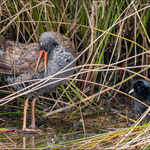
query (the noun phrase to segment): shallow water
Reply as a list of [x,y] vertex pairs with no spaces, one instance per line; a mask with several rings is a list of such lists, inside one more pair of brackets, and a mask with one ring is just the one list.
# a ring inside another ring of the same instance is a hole
[[[22,126],[22,112],[18,114],[14,114],[1,115],[0,124],[0,149],[8,148],[15,149],[23,149],[21,148],[35,149],[39,148],[44,149],[57,149],[62,148],[66,149],[66,144],[74,144],[74,141],[81,141],[87,138],[92,136],[96,136],[107,132],[116,130],[127,127],[127,126],[130,127],[133,123],[122,117],[119,117],[118,112],[108,112],[104,110],[100,110],[97,112],[83,112],[83,116],[84,120],[81,119],[80,113],[78,113],[73,116],[72,114],[70,118],[68,114],[68,116],[64,113],[60,113],[56,115],[47,117],[48,118],[43,118],[42,119],[41,114],[37,114],[36,117],[36,124],[40,132],[28,133],[23,132],[19,130]],[[30,118],[30,114],[28,114],[27,125],[28,126],[29,126],[31,121]],[[68,146],[67,149],[69,149]]]
[[57,133],[43,132],[42,131],[40,132],[30,134],[24,133],[9,132],[0,134],[0,141],[4,144],[0,146],[1,150],[3,148],[12,148],[16,149],[29,148],[37,148],[48,149],[61,147],[65,147],[65,144],[75,140],[77,140],[93,136],[93,135],[100,134],[101,131],[95,131],[89,130],[88,132],[87,130],[86,136],[82,131],[78,131],[73,133],[63,134],[61,135]]

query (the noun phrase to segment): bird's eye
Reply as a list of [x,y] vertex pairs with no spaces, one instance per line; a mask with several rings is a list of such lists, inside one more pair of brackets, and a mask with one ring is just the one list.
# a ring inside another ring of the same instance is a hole
[[58,44],[57,42],[53,42],[52,45],[54,49]]
[[137,89],[140,89],[140,86],[137,86]]

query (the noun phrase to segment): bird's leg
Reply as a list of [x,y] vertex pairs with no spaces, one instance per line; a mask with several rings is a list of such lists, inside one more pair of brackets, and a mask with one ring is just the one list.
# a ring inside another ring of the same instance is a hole
[[31,116],[31,123],[30,127],[33,128],[35,128],[35,107],[36,97],[34,97],[34,99],[32,101]]
[[149,112],[146,117],[146,123],[149,123],[150,119],[150,117]]
[[[136,117],[137,121],[139,119],[142,114],[140,113],[138,113]],[[142,126],[142,120],[140,123],[140,126]]]
[[23,126],[22,130],[25,130],[26,128],[26,124],[27,114],[28,104],[29,98],[27,98],[24,104],[24,109],[23,122]]

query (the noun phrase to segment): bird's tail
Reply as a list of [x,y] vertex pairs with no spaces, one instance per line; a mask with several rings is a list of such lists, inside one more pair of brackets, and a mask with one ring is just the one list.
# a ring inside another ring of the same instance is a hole
[[12,74],[12,66],[10,62],[7,58],[7,57],[4,56],[6,55],[1,52],[3,51],[0,51],[0,73],[7,74]]
[[1,37],[0,38],[0,73],[7,74],[12,74],[13,72],[12,73],[13,69],[12,65],[13,63],[11,58],[10,60],[10,57],[8,53],[7,51],[6,53],[6,49],[8,46],[9,42],[10,41],[5,39]]

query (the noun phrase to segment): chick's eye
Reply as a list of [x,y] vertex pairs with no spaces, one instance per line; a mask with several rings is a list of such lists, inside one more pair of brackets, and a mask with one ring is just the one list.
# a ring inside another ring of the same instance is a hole
[[140,86],[135,87],[138,89],[140,89]]

